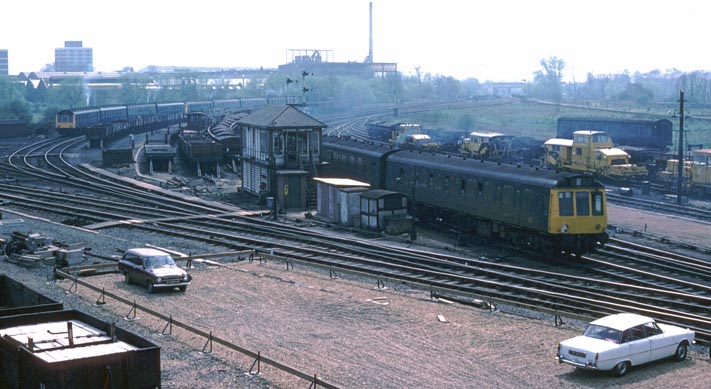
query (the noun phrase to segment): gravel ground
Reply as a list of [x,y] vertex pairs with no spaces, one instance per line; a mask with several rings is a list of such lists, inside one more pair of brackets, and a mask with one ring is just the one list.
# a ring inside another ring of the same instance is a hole
[[[85,278],[87,282],[142,304],[159,304],[159,311],[224,339],[342,387],[354,388],[371,387],[399,388],[404,387],[506,388],[559,386],[596,388],[611,387],[708,387],[708,349],[694,346],[688,359],[681,363],[659,362],[633,370],[627,377],[619,378],[577,370],[554,360],[556,342],[580,334],[585,323],[570,321],[556,328],[553,317],[501,306],[495,312],[431,300],[428,292],[391,285],[386,289],[377,289],[375,281],[344,277],[332,279],[326,274],[299,266],[288,271],[282,263],[239,262],[224,260],[224,266],[197,264],[191,271],[195,280],[186,293],[168,292],[149,295],[142,287],[124,284],[121,276],[114,274]],[[80,286],[76,293],[68,293],[69,281],[48,282],[51,267],[27,269],[2,261],[0,265],[1,272],[64,304],[66,308],[79,309],[140,335],[161,346],[162,384],[164,388],[270,387],[281,388],[308,387],[309,383],[264,365],[259,376],[245,374],[253,360],[215,344],[211,354],[202,354],[205,339],[178,329],[170,336],[159,335],[166,324],[139,312],[139,320],[129,322],[122,319],[131,308],[110,300],[102,307],[94,306],[98,294]],[[179,240],[128,229],[92,233],[24,216],[27,231],[37,231],[66,243],[83,242],[97,254],[110,255],[117,249],[142,246],[147,243],[186,253],[223,252],[223,248],[207,246],[203,243]],[[447,245],[451,242],[429,239],[423,231],[419,240],[422,244]],[[611,212],[611,218],[631,219],[620,211]],[[672,231],[684,231],[689,225],[672,226],[665,223]],[[18,217],[5,212],[5,219]]]

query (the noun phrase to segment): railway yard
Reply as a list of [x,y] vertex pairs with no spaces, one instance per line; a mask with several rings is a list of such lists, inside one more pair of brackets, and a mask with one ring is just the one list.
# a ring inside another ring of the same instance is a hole
[[[119,176],[72,161],[64,166],[56,157],[60,149],[48,142],[23,151],[2,165],[2,182],[3,220],[22,218],[24,231],[37,231],[60,243],[81,243],[89,249],[83,272],[67,270],[69,277],[55,279],[54,266],[43,262],[23,265],[0,261],[2,273],[52,298],[149,339],[161,347],[162,386],[167,388],[260,387],[334,387],[606,387],[707,387],[711,333],[711,275],[709,271],[711,223],[691,217],[711,208],[707,203],[696,203],[691,215],[671,215],[650,206],[609,203],[608,218],[614,236],[605,248],[569,261],[543,261],[516,250],[472,242],[463,245],[453,235],[419,227],[417,240],[342,229],[296,212],[278,220],[252,202],[245,204],[216,204],[136,181],[132,172],[125,171]],[[621,379],[573,369],[554,360],[557,342],[581,333],[588,318],[622,310],[632,310],[695,329],[699,344],[692,347],[689,358],[681,363],[659,362],[640,367]],[[138,285],[127,285],[119,273],[96,271],[115,262],[117,251],[148,244],[171,251],[182,267],[188,267],[194,281],[185,293],[175,291],[150,294]],[[27,163],[27,156],[47,155],[43,163]],[[665,251],[643,254],[653,248]],[[259,352],[258,358],[243,350]]]

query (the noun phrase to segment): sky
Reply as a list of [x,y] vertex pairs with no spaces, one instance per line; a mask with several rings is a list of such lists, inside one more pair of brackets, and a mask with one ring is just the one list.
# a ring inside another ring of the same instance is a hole
[[563,73],[565,81],[585,82],[588,72],[597,75],[628,72],[676,69],[683,71],[711,70],[711,56],[708,45],[711,2],[704,0],[648,1],[616,0],[317,0],[204,0],[197,2],[181,2],[165,0],[9,0],[0,4],[0,48],[9,50],[9,74],[37,71],[54,60],[54,48],[63,47],[65,41],[83,41],[83,46],[92,48],[95,71],[109,72],[132,66],[137,71],[149,65],[168,66],[275,68],[290,61],[295,50],[321,50],[330,62],[364,61],[369,51],[369,2],[373,10],[373,57],[375,62],[395,62],[404,75],[413,75],[418,67],[423,74],[450,76],[462,80],[472,77],[482,81],[512,81],[531,80],[542,59],[557,57],[566,63]]

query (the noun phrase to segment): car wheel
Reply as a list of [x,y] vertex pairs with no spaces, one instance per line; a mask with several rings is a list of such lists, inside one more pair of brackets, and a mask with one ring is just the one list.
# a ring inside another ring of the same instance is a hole
[[629,362],[624,361],[619,363],[613,368],[613,372],[616,376],[620,377],[623,376],[627,374],[629,370]]
[[150,281],[147,281],[146,285],[148,293],[152,294],[155,293],[155,289],[152,281],[148,280]]
[[180,286],[179,289],[180,292],[185,292],[187,288],[187,286]]
[[124,277],[126,284],[131,284],[132,282],[130,276],[128,272],[125,272],[124,275]]
[[688,346],[685,342],[680,344],[679,344],[674,355],[674,360],[679,362],[685,360],[687,356],[688,352]]

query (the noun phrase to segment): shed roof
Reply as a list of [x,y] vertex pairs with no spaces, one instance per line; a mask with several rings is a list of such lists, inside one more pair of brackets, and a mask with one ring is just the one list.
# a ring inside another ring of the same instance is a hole
[[311,116],[302,112],[291,105],[267,105],[246,117],[242,118],[238,123],[243,125],[261,128],[273,128],[277,129],[282,128],[325,128],[327,125],[317,120]]
[[370,184],[363,182],[351,179],[345,178],[325,178],[315,177],[314,181],[320,182],[329,185],[337,187],[370,187]]

